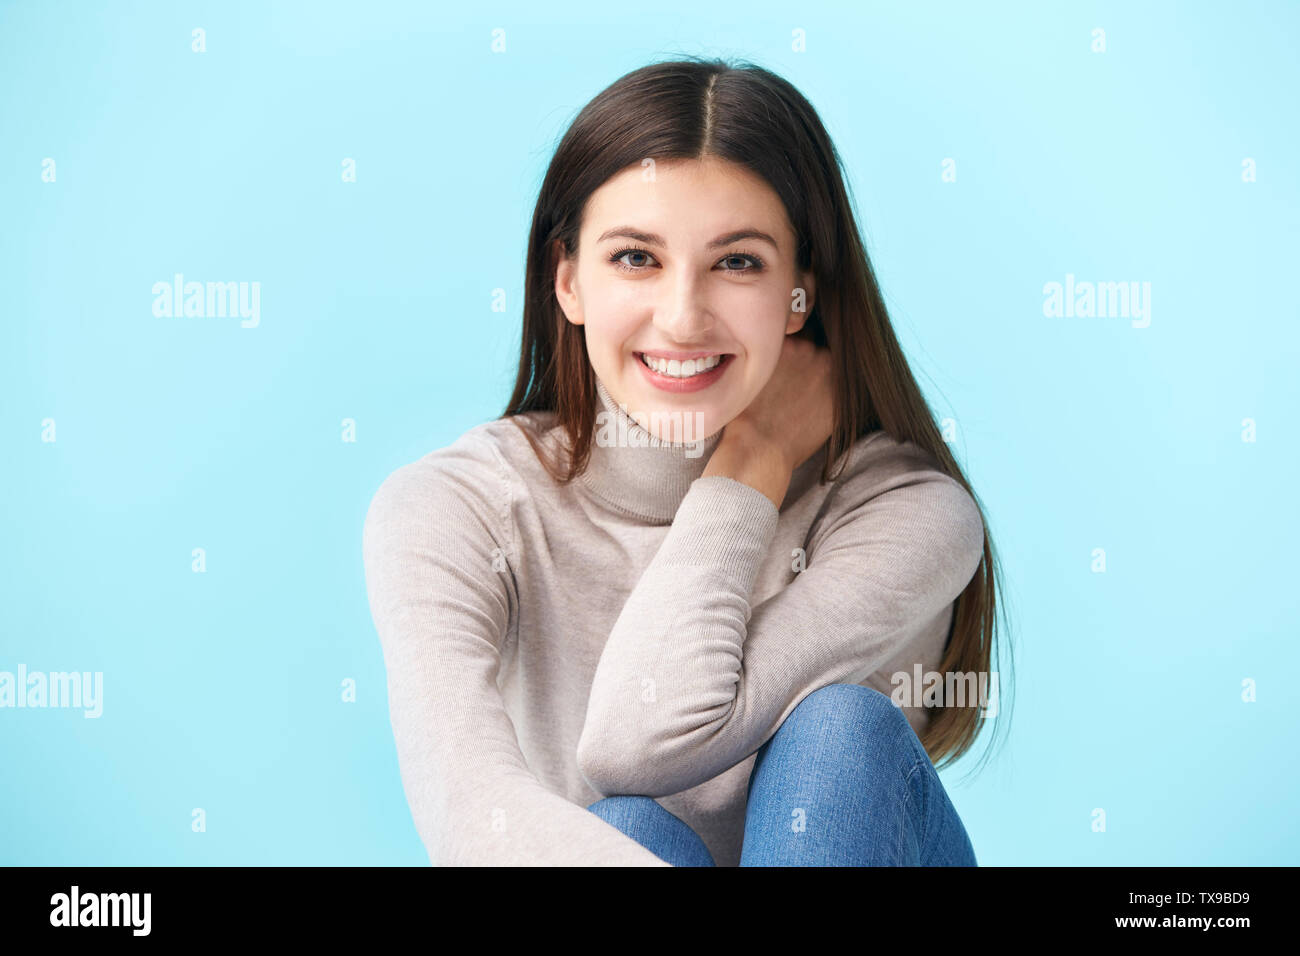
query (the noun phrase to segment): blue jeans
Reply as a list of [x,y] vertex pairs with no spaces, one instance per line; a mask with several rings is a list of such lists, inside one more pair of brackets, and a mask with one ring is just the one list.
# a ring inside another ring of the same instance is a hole
[[[975,855],[967,834],[925,750],[902,712],[886,695],[874,689],[852,684],[831,684],[805,697],[758,752],[748,785],[741,866],[977,866]],[[687,824],[646,795],[613,795],[594,802],[588,809],[674,866],[715,866],[705,843]]]

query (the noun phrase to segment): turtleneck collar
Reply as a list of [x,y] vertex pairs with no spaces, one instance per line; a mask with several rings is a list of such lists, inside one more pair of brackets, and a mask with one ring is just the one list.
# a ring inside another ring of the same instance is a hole
[[597,414],[589,461],[580,478],[588,488],[607,502],[629,513],[656,523],[671,522],[681,502],[695,480],[701,476],[722,435],[722,430],[696,441],[665,442],[648,432],[617,403],[597,375]]

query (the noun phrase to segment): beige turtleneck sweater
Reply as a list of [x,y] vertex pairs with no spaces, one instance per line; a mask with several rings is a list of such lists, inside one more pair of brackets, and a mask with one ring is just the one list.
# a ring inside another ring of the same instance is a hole
[[[837,481],[820,485],[821,452],[796,469],[780,510],[760,491],[726,476],[701,476],[721,432],[697,445],[658,445],[598,383],[598,399],[615,444],[594,443],[588,469],[567,487],[550,479],[516,422],[532,428],[553,455],[562,434],[551,412],[490,421],[389,475],[372,499],[363,530],[366,585],[387,668],[390,711],[402,780],[417,830],[434,865],[667,865],[585,808],[605,794],[650,795],[700,834],[719,866],[737,866],[742,846],[746,788],[756,752],[804,697],[831,682],[860,683],[890,694],[892,673],[937,670],[954,605],[983,556],[983,525],[974,501],[925,451],[876,431],[857,440]],[[925,710],[904,708],[917,733],[925,727]]]

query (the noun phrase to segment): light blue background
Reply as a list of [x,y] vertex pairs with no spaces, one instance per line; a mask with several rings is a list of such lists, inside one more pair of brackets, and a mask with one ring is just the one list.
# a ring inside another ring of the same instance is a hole
[[[103,671],[104,717],[90,721],[74,710],[0,710],[0,862],[27,864],[427,864],[398,777],[380,648],[366,604],[359,533],[370,498],[386,474],[502,411],[517,360],[524,245],[537,187],[555,141],[586,100],[629,69],[682,52],[745,57],[789,77],[819,109],[845,160],[894,323],[938,415],[957,420],[956,450],[982,500],[1005,570],[1016,643],[1015,702],[1008,740],[979,775],[943,774],[983,864],[1295,864],[1300,856],[1297,790],[1297,356],[1297,4],[897,4],[494,4],[482,15],[420,4],[20,3],[0,5],[0,502],[0,669]],[[179,272],[194,280],[260,281],[262,321],[154,318],[152,284]],[[1044,318],[1043,283],[1077,279],[1151,282],[1152,321]],[[191,573],[192,548],[206,548],[207,573]],[[957,183],[940,182],[943,158],[957,160]],[[1242,158],[1257,160],[1258,182],[1242,183]],[[358,702],[340,702],[343,679],[357,680]],[[1242,703],[1242,679],[1258,681],[1258,702]],[[207,832],[190,832],[193,807],[207,811]],[[1091,53],[1093,27],[1106,29],[1107,52]],[[42,419],[56,419],[57,442],[40,441]],[[192,28],[206,29],[206,53],[191,52]],[[341,182],[343,158],[356,159],[357,183]],[[494,27],[506,29],[506,53],[489,50]],[[792,29],[807,31],[807,52],[791,52]],[[356,419],[357,442],[341,441],[342,419]],[[1092,573],[1092,549],[1105,548],[1107,572]],[[41,182],[43,158],[56,159],[57,181]],[[1257,421],[1258,441],[1242,442],[1242,419]],[[1107,811],[1107,832],[1092,832],[1092,809]],[[506,312],[490,309],[495,288],[506,289]]]

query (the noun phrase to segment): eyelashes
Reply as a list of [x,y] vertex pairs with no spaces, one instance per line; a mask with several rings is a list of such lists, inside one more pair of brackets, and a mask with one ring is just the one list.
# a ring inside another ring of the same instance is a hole
[[[631,266],[621,261],[626,256],[632,254],[639,254],[653,259],[653,253],[642,247],[633,246],[620,249],[612,254],[608,259],[612,264],[623,271],[633,273],[646,270],[647,266]],[[729,259],[739,259],[748,260],[751,264],[750,268],[723,269],[724,272],[749,273],[762,271],[765,267],[764,261],[758,255],[737,251],[733,251],[723,256],[719,261],[720,263]]]

